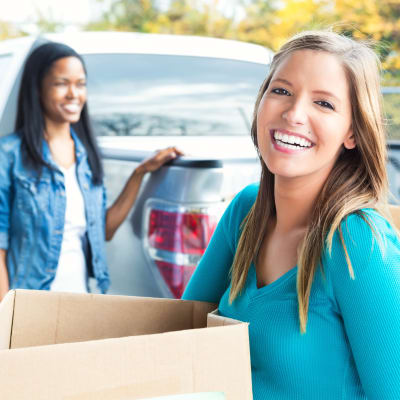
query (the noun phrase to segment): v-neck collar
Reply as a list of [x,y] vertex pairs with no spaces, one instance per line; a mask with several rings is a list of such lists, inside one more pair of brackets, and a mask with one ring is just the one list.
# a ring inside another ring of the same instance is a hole
[[297,265],[291,269],[269,284],[258,288],[257,284],[257,280],[256,269],[254,263],[252,263],[249,269],[247,281],[247,284],[251,297],[268,294],[273,292],[278,289],[284,285],[289,281],[291,281],[296,278],[297,271],[298,269]]

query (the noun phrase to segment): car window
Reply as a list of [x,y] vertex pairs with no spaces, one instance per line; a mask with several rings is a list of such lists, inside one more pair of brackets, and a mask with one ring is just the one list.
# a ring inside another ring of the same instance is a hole
[[400,140],[400,87],[393,87],[389,88],[383,88],[384,107],[385,115],[385,119],[388,136],[389,139],[393,139]]
[[0,54],[0,77],[5,75],[11,63],[12,58],[12,54]]
[[190,135],[248,135],[250,128],[254,104],[259,88],[268,71],[268,65],[232,60],[200,57],[142,54],[138,55],[124,54],[92,55],[85,56],[88,72],[88,82],[89,104],[96,134],[100,136],[123,135],[129,136]]

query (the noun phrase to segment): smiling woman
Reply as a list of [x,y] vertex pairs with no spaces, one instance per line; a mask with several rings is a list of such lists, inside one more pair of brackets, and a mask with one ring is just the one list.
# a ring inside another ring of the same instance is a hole
[[328,53],[311,50],[299,50],[294,52],[280,64],[260,102],[257,118],[257,139],[260,153],[267,167],[275,176],[276,183],[280,185],[279,180],[286,177],[302,177],[305,186],[311,178],[315,183],[317,192],[326,179],[343,147],[349,150],[355,147],[354,137],[351,126],[351,109],[348,84],[345,71],[336,56]]
[[68,121],[71,123],[75,123],[79,121],[81,111],[86,102],[87,95],[86,86],[86,73],[80,60],[74,57],[65,57],[55,62],[43,80],[41,90],[41,99],[47,128],[52,120],[61,122]]
[[15,133],[1,138],[0,145],[0,300],[9,288],[19,288],[82,292],[88,291],[88,276],[95,276],[100,292],[106,292],[109,285],[109,277],[106,262],[104,239],[110,240],[127,215],[134,203],[145,174],[156,170],[166,162],[181,154],[176,148],[172,147],[160,151],[154,156],[142,162],[132,173],[121,193],[110,207],[106,209],[106,201],[101,160],[92,131],[88,112],[86,86],[86,71],[82,57],[66,45],[51,42],[40,46],[31,53],[25,64],[19,96]]
[[270,71],[261,87],[255,106],[251,135],[258,152],[262,170],[260,183],[247,187],[236,196],[220,221],[205,253],[182,297],[219,303],[219,312],[225,316],[249,322],[249,329],[254,400],[309,399],[400,399],[400,393],[400,271],[400,240],[388,211],[387,196],[386,151],[379,82],[379,60],[368,46],[332,32],[316,31],[302,33],[289,40],[273,58]]

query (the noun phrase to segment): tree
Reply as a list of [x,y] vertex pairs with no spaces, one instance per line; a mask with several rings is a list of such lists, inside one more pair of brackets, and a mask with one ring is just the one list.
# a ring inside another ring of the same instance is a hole
[[98,21],[88,24],[87,29],[92,30],[96,30],[100,29],[105,30],[133,31],[140,32],[148,32],[147,24],[156,20],[159,14],[159,10],[154,0],[115,0],[110,4],[110,9],[106,12],[104,12],[102,18]]
[[335,31],[358,39],[373,40],[376,44],[375,48],[381,57],[385,71],[385,84],[395,84],[400,82],[400,0],[382,0],[378,2],[374,0],[295,0],[277,1],[247,0],[245,9],[246,15],[239,24],[237,36],[239,39],[264,45],[275,51],[290,37],[301,30],[332,27]]
[[19,37],[24,35],[24,33],[12,24],[7,22],[3,21],[0,20],[0,41],[2,40]]
[[157,1],[153,0],[114,0],[111,4],[110,9],[103,14],[102,18],[98,21],[90,23],[87,27],[90,30],[96,30],[100,29],[105,30],[117,30],[156,33],[162,33],[226,37],[232,36],[233,19],[224,17],[218,9],[218,0],[215,0],[208,4],[198,0],[172,0],[169,4],[167,11],[161,11]]

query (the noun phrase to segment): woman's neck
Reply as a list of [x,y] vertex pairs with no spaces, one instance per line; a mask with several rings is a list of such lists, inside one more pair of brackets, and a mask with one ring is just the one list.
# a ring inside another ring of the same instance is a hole
[[58,124],[50,121],[46,121],[45,136],[45,140],[47,141],[52,157],[56,164],[67,169],[71,167],[75,162],[76,158],[75,153],[75,146],[74,141],[70,133],[70,123]]
[[54,140],[59,140],[70,139],[70,123],[67,122],[63,123],[56,123],[47,119],[45,119],[45,139],[48,143]]
[[314,180],[309,177],[290,178],[290,179],[275,176],[275,186],[274,191],[275,195],[276,217],[276,222],[274,230],[283,234],[299,230],[305,230],[309,223],[310,218],[316,199],[322,188],[324,182]]

